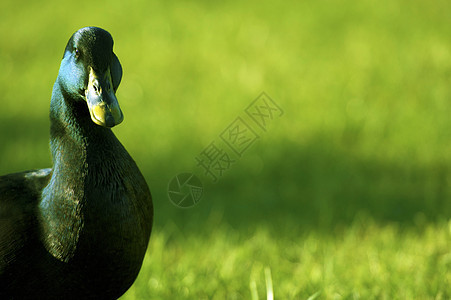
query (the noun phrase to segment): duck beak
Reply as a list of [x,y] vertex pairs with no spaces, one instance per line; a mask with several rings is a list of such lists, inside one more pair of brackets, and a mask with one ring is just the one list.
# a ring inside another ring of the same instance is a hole
[[86,99],[92,121],[96,124],[101,126],[110,128],[121,123],[123,120],[123,115],[116,97],[113,87],[110,69],[108,68],[106,72],[100,75],[96,74],[92,67],[90,69],[88,86],[85,92]]

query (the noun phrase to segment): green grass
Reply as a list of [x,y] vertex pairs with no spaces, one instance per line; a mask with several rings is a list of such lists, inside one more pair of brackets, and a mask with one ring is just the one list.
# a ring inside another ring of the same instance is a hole
[[[275,299],[451,299],[451,88],[451,25],[449,1],[351,1],[232,1],[217,3],[202,1],[172,2],[141,1],[75,2],[47,1],[23,3],[6,0],[0,11],[0,174],[47,166],[51,163],[48,147],[48,109],[52,86],[57,74],[64,47],[71,34],[81,27],[91,25],[103,27],[113,34],[116,52],[125,71],[117,96],[126,119],[114,131],[138,163],[152,190],[155,204],[155,223],[148,253],[138,279],[123,299],[266,299],[267,283],[271,278]],[[263,90],[283,108],[284,115],[274,120],[266,132],[256,129],[261,138],[214,184],[196,165],[195,157],[212,141],[220,141],[219,135]],[[180,172],[195,172],[204,183],[205,191],[201,202],[192,209],[178,209],[169,202],[166,191],[169,180]]]
[[[276,299],[305,299],[318,293],[318,299],[394,299],[446,299],[450,297],[449,291],[451,256],[450,251],[451,224],[421,225],[421,230],[402,229],[395,224],[379,225],[369,218],[360,215],[350,227],[334,229],[331,233],[305,232],[297,234],[280,234],[262,226],[249,230],[246,234],[224,225],[219,225],[214,215],[204,225],[214,229],[200,236],[196,233],[182,233],[182,229],[170,223],[155,234],[143,267],[143,272],[124,298],[129,299],[169,299],[175,297],[179,299],[251,299],[251,284],[255,285],[259,299],[266,299],[265,269],[270,270]],[[290,224],[295,232],[296,224]]]

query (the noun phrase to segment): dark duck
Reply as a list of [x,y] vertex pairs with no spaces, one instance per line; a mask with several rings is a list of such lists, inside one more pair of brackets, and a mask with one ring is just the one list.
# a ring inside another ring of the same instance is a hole
[[132,285],[141,267],[151,233],[153,214],[151,196],[145,180],[134,161],[115,136],[110,128],[122,122],[123,116],[115,94],[122,78],[122,68],[113,50],[113,39],[107,31],[94,27],[86,27],[74,33],[67,44],[52,94],[50,109],[50,145],[54,168],[11,174],[0,177],[0,299],[117,299]]

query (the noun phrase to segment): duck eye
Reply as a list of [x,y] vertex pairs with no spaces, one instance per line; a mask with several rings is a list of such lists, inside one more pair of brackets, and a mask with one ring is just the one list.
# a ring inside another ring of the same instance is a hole
[[76,59],[77,58],[80,56],[80,52],[78,48],[75,48],[74,51]]

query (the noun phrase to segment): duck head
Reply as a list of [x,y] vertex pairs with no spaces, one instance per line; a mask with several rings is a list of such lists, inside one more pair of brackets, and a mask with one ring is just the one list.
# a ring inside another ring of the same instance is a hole
[[106,31],[100,28],[94,27],[85,27],[74,33],[68,42],[66,47],[58,76],[58,81],[62,87],[65,93],[69,95],[71,99],[86,101],[89,111],[91,119],[94,123],[101,126],[110,128],[122,122],[123,118],[123,114],[121,110],[115,94],[121,80],[122,74],[122,68],[117,57],[113,51],[113,40],[110,34]]

